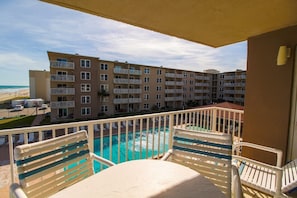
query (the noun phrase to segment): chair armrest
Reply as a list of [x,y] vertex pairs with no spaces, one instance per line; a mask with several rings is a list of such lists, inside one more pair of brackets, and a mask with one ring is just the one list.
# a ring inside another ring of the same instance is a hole
[[243,198],[243,194],[241,182],[238,170],[236,166],[232,164],[231,168],[232,178],[232,197],[235,198]]
[[233,153],[234,154],[236,150],[240,147],[244,146],[260,150],[269,152],[274,153],[277,155],[277,161],[276,165],[277,167],[281,167],[282,159],[282,151],[279,149],[269,147],[255,144],[247,142],[239,142],[234,144],[232,149]]
[[104,165],[111,166],[117,165],[111,161],[97,155],[93,153],[89,153],[91,154],[91,157],[92,159],[104,164]]
[[173,153],[172,149],[170,149],[166,152],[168,153],[164,153],[166,154],[161,158],[162,161],[166,161],[172,154]]
[[27,196],[24,192],[19,184],[15,183],[14,183],[10,185],[10,198],[27,198]]

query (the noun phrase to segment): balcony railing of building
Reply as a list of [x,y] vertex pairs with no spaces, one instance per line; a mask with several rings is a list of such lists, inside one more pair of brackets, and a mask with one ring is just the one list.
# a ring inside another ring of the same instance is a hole
[[142,73],[142,71],[141,70],[129,69],[115,68],[114,69],[114,73],[117,74],[126,74],[137,75],[141,75]]
[[51,80],[54,81],[69,82],[74,82],[75,80],[75,76],[73,75],[64,75],[56,74],[52,74],[51,76]]
[[183,99],[183,97],[181,96],[179,97],[165,97],[165,101],[167,102],[172,101],[182,101]]
[[67,69],[74,69],[75,65],[74,62],[57,61],[50,61],[50,67],[52,68]]
[[183,93],[183,89],[165,89],[165,93],[167,94],[172,93]]
[[116,104],[121,104],[136,103],[141,103],[141,98],[117,98],[113,100],[113,103]]
[[209,87],[211,85],[208,83],[195,83],[195,86],[204,87]]
[[[32,127],[9,129],[0,131],[0,137],[5,137],[7,149],[3,149],[4,154],[8,156],[10,164],[11,180],[13,183],[16,177],[15,174],[14,156],[13,149],[18,144],[26,144],[32,142],[36,142],[71,133],[83,129],[88,130],[90,149],[99,155],[109,159],[116,163],[120,163],[125,161],[143,158],[159,158],[165,153],[172,144],[173,129],[176,127],[181,128],[188,128],[196,130],[201,130],[219,133],[228,133],[233,135],[234,141],[238,141],[242,139],[243,116],[243,111],[212,107],[208,108],[200,108],[180,111],[176,111],[153,114],[148,114],[136,116],[122,117],[107,119],[103,119],[88,121],[48,125]],[[24,138],[20,141],[20,136]]]
[[51,95],[74,95],[75,93],[75,88],[51,88]]
[[75,106],[75,102],[73,101],[58,101],[56,102],[51,102],[51,107],[52,109],[63,108],[74,108]]
[[140,84],[143,82],[139,79],[131,79],[117,78],[119,79],[114,79],[114,83],[117,84]]
[[140,94],[142,91],[142,89],[130,89],[120,88],[116,88],[114,89],[113,90],[114,94],[130,94],[128,93],[133,94]]

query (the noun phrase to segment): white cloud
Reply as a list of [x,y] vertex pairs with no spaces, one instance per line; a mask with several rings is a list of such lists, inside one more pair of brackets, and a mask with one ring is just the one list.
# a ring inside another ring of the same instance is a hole
[[[112,60],[127,61],[132,63],[177,68],[183,68],[188,70],[201,71],[208,69],[216,69],[222,71],[231,71],[238,68],[245,69],[246,65],[246,42],[219,48],[213,48],[177,38],[114,21],[49,4],[34,0],[5,0],[0,2],[0,18],[5,19],[0,21],[0,68],[6,70],[25,69],[48,69],[48,63],[46,51],[53,51],[69,53],[77,53],[90,56],[100,57],[101,59]],[[6,80],[0,79],[0,85]],[[28,77],[27,72],[22,73]]]

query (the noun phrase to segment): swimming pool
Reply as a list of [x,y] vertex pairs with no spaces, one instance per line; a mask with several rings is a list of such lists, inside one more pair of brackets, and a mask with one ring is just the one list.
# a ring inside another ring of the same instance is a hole
[[[129,131],[128,136],[126,139],[126,134],[121,134],[119,138],[118,135],[111,136],[112,140],[112,145],[110,145],[110,137],[108,136],[103,138],[103,156],[101,153],[101,138],[94,138],[94,152],[98,155],[110,160],[110,149],[112,149],[112,156],[111,160],[116,164],[121,162],[138,159],[142,159],[149,158],[153,156],[158,155],[158,151],[160,153],[166,152],[168,149],[168,138],[169,132],[168,128],[159,128],[161,129],[156,128],[155,130],[150,129],[149,131],[136,132],[134,133]],[[96,162],[95,161],[94,168],[97,173],[101,168],[100,163]],[[133,137],[135,137],[135,141],[133,141]],[[117,161],[119,157],[120,161]],[[118,141],[120,137],[120,142]]]

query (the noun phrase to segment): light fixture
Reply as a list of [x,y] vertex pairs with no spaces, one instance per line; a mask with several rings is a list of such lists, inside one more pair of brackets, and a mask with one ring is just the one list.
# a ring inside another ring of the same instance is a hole
[[277,59],[277,64],[278,66],[285,65],[287,61],[288,58],[290,58],[291,50],[292,49],[286,46],[280,46],[279,49]]

